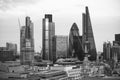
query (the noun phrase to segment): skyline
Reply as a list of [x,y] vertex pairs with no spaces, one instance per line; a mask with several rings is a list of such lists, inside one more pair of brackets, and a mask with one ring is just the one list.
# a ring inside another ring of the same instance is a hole
[[[97,49],[97,51],[102,51],[104,41],[113,41],[114,39],[114,35],[120,33],[119,31],[120,27],[119,29],[120,22],[119,24],[120,18],[120,4],[119,6],[120,1],[118,0],[90,0],[92,1],[84,0],[65,0],[67,1],[59,0],[34,0],[25,0],[27,1],[21,0],[1,0],[0,3],[0,43],[1,45],[0,46],[5,46],[7,41],[8,42],[17,43],[18,45],[18,52],[19,50],[20,36],[20,32],[19,28],[18,17],[20,20],[21,26],[24,26],[25,24],[25,19],[23,19],[27,16],[30,16],[34,24],[34,29],[35,47],[35,51],[40,51],[42,46],[42,19],[46,13],[50,14],[49,13],[53,15],[53,20],[55,23],[55,31],[56,35],[69,35],[69,32],[71,27],[74,22],[78,25],[80,31],[80,35],[82,35],[82,13],[85,12],[85,6],[88,6],[91,19],[91,21],[93,29],[95,41]],[[64,32],[61,27],[61,26],[64,27]]]

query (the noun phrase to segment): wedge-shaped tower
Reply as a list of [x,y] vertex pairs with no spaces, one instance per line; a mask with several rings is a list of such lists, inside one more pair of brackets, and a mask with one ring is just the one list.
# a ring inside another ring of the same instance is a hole
[[88,7],[86,7],[86,13],[84,13],[82,14],[83,18],[83,30],[82,41],[84,49],[85,51],[85,47],[86,41],[88,45],[87,46],[89,56],[90,54],[89,60],[96,60],[96,57],[97,55],[95,42],[93,33],[92,26],[89,13]]

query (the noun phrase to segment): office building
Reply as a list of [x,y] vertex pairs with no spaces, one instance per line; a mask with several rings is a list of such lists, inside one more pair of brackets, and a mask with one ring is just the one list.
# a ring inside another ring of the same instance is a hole
[[17,44],[10,43],[6,43],[6,46],[7,50],[13,51],[13,54],[16,55],[17,53]]
[[68,56],[71,57],[76,58],[76,57],[81,60],[85,59],[84,58],[84,53],[83,55],[84,51],[83,53],[84,48],[83,50],[82,40],[82,36],[79,35],[79,30],[76,23],[73,23],[73,24],[70,30],[69,37],[69,52]]
[[52,50],[53,46],[53,38],[55,35],[55,24],[56,23],[52,22],[52,15],[50,14],[45,14],[45,18],[43,18],[42,23],[42,46],[43,52],[42,56],[43,60],[51,60],[52,62],[53,58],[53,54],[52,56],[53,52],[53,48]]
[[0,60],[1,62],[10,61],[14,61],[15,60],[14,51],[10,50],[9,50],[5,47],[0,47]]
[[0,61],[4,62],[7,61],[14,61],[15,60],[15,56],[17,53],[17,44],[10,43],[6,43],[6,47],[0,47]]
[[86,13],[84,13],[82,14],[83,18],[82,22],[83,21],[82,25],[83,23],[83,28],[82,41],[84,49],[85,51],[85,49],[86,42],[90,42],[89,43],[88,47],[87,45],[88,53],[90,55],[89,60],[96,60],[97,52],[96,51],[96,47],[94,38],[92,26],[90,18],[90,16],[89,11],[87,6],[86,9]]
[[119,46],[120,44],[120,34],[115,34],[115,40],[118,44]]
[[53,57],[54,61],[55,61],[59,58],[67,58],[68,52],[68,36],[66,36],[58,35],[54,37],[54,43],[53,54],[54,52]]
[[112,54],[111,50],[112,46],[110,42],[104,42],[103,47],[103,58],[104,60],[108,60],[112,59],[111,53]]
[[120,61],[120,46],[118,45],[113,45],[112,48],[111,52],[112,50],[112,55],[111,55],[113,60],[117,62],[118,61]]
[[112,52],[112,59],[117,62],[118,61],[120,61],[120,34],[115,34],[115,41],[113,41]]
[[34,36],[33,32],[34,34],[33,29],[33,24],[31,20],[30,21],[30,17],[27,16],[25,19],[25,26],[22,26],[21,30],[20,31],[20,48],[21,60],[21,64],[26,64],[31,65],[34,60],[34,38],[33,34]]

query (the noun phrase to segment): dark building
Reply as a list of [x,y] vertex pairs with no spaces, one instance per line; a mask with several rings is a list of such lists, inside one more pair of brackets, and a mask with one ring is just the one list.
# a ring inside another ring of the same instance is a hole
[[6,46],[7,50],[12,51],[13,51],[13,54],[16,55],[17,55],[17,44],[10,43],[6,43]]
[[120,34],[115,34],[115,41],[113,41],[112,52],[112,59],[115,61],[120,61]]
[[104,60],[108,60],[112,59],[112,50],[111,52],[112,46],[110,42],[104,42],[103,47],[103,58]]
[[33,34],[34,36],[33,32],[34,34],[33,29],[33,24],[31,20],[30,21],[30,17],[27,16],[25,19],[25,26],[22,26],[21,30],[20,31],[20,48],[21,60],[21,64],[26,64],[31,65],[34,60],[34,38]]
[[53,38],[55,35],[55,24],[56,23],[52,22],[52,15],[50,14],[46,14],[42,21],[43,21],[42,24],[42,46],[43,52],[42,56],[43,60],[49,60],[53,61],[53,54],[52,56],[53,52]]
[[68,52],[68,36],[64,36],[60,35],[62,36],[59,35],[58,37],[58,35],[54,37],[54,45],[53,52],[54,50],[53,55],[53,57],[54,63],[57,59],[62,58],[67,58]]
[[71,28],[70,30],[69,37],[69,52],[68,57],[79,58],[77,59],[83,60],[84,59],[84,55],[82,43],[82,38],[79,34],[79,30],[76,24],[77,23],[74,23]]
[[46,13],[45,18],[48,18],[49,22],[52,22],[52,14],[47,14]]
[[120,61],[120,46],[118,45],[113,45],[111,50],[112,52],[111,57],[114,61],[118,62],[116,61]]
[[4,51],[0,51],[0,61],[4,62],[5,61],[15,61],[15,57],[13,51],[10,51],[6,50]]
[[82,14],[83,18],[82,22],[83,21],[82,25],[83,23],[83,30],[82,41],[84,49],[85,51],[85,46],[86,42],[90,44],[87,46],[88,52],[89,56],[90,54],[89,60],[96,60],[97,56],[96,47],[93,33],[92,26],[89,13],[88,7],[86,7],[86,13],[84,13]]
[[14,61],[15,60],[14,51],[12,50],[7,49],[7,47],[0,47],[0,60],[1,62],[8,61]]
[[118,61],[120,61],[120,49],[119,40],[120,36],[119,38],[120,35],[119,34],[115,34],[115,41],[113,41],[113,45],[109,42],[104,42],[103,47],[103,59],[109,61],[109,60],[113,60],[117,62]]
[[115,40],[118,44],[119,46],[120,44],[120,34],[115,34]]

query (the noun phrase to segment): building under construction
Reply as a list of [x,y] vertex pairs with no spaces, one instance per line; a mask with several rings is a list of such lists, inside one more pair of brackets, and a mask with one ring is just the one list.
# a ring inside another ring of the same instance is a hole
[[21,64],[26,64],[24,65],[28,64],[26,65],[31,65],[31,64],[34,60],[34,42],[33,29],[33,24],[31,20],[30,21],[30,17],[27,16],[25,19],[26,21],[25,22],[25,26],[22,26],[20,30],[20,48],[21,60]]

